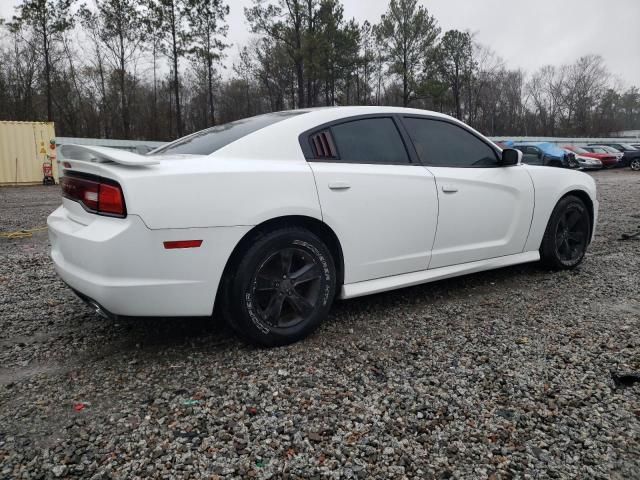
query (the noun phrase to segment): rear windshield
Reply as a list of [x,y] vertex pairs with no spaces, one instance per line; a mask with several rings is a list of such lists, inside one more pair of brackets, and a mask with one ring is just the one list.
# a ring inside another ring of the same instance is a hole
[[284,112],[276,112],[248,118],[212,127],[182,138],[171,143],[154,151],[149,155],[183,154],[192,155],[208,155],[233,142],[260,129],[300,114],[307,113],[304,111],[288,111]]

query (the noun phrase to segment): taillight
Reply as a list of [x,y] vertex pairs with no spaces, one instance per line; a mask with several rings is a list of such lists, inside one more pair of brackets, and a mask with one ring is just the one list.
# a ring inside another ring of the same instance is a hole
[[120,186],[117,182],[99,177],[74,175],[67,174],[59,180],[63,191],[63,197],[79,202],[86,210],[97,214],[124,218],[126,215],[126,210],[123,193]]

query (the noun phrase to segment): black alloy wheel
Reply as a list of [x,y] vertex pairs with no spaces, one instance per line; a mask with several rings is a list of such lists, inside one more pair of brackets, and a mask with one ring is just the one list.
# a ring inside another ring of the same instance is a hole
[[238,256],[225,273],[220,294],[221,310],[228,324],[242,337],[252,343],[264,346],[280,346],[298,341],[312,333],[327,316],[336,292],[336,270],[330,250],[317,235],[301,227],[285,227],[268,232],[259,232],[247,241]]
[[591,220],[589,212],[581,199],[572,195],[568,195],[560,200],[551,214],[540,249],[542,261],[548,266],[559,269],[568,269],[576,267],[583,259],[591,239]]
[[322,271],[315,258],[307,251],[300,248],[286,247],[274,253],[260,266],[253,279],[249,294],[254,298],[259,314],[264,322],[272,328],[289,328],[305,321],[312,313],[316,307],[319,300]]
[[590,228],[589,219],[577,205],[571,205],[562,213],[556,226],[555,239],[558,258],[564,262],[573,262],[584,255],[588,241],[588,236]]

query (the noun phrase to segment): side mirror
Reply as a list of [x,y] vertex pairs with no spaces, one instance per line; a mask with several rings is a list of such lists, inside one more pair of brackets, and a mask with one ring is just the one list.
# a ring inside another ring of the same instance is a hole
[[520,150],[508,148],[502,151],[501,166],[507,166],[520,165],[522,162],[523,154]]

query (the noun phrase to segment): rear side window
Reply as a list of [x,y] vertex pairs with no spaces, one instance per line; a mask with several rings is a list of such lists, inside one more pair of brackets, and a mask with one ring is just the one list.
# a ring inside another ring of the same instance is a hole
[[468,131],[456,125],[443,121],[420,118],[405,118],[404,123],[416,149],[418,155],[422,162],[432,166],[455,167],[493,167],[498,165],[498,158],[496,152],[487,144]]
[[256,131],[291,117],[306,113],[303,111],[287,111],[273,113],[247,118],[221,125],[215,126],[177,140],[151,153],[151,155],[179,154],[202,155],[208,155],[237,140]]
[[[351,121],[335,125],[328,130],[336,150],[334,156],[342,162],[347,163],[405,164],[410,162],[404,143],[392,118],[384,117],[382,118],[369,118]],[[317,146],[317,135],[313,135],[311,139],[316,159],[331,158],[332,155],[321,155],[322,149]]]

